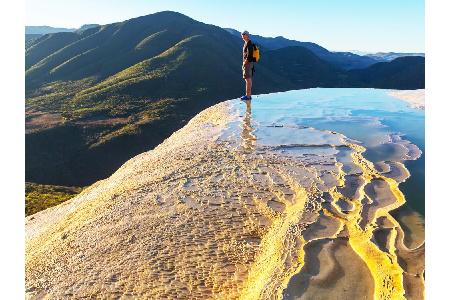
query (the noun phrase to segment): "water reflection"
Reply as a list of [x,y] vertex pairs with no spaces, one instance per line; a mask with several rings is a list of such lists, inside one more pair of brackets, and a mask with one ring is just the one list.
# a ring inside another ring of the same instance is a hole
[[247,152],[251,152],[255,149],[256,145],[256,136],[254,135],[254,131],[255,131],[252,125],[251,100],[247,100],[246,102],[245,100],[246,106],[246,111],[243,122],[242,126],[241,141],[241,145],[244,151]]
[[[367,150],[363,156],[375,163],[388,160],[400,161],[407,166],[411,176],[406,182],[401,184],[400,188],[408,200],[406,204],[420,213],[424,217],[424,201],[425,197],[424,180],[425,145],[424,140],[424,111],[412,108],[407,103],[389,95],[388,90],[374,89],[334,89],[314,88],[316,89],[296,90],[273,94],[259,95],[256,102],[252,103],[252,118],[253,124],[270,126],[270,124],[307,126],[320,130],[327,130],[339,132],[351,139],[359,141]],[[401,147],[391,145],[393,137],[396,141],[400,139],[409,141],[417,146],[423,153],[418,160],[405,160],[396,153],[405,154],[403,145],[410,150],[409,144],[402,142],[398,143]],[[297,136],[303,131],[297,130],[284,135],[279,131],[271,136],[277,143],[284,144],[294,141],[292,134],[296,134],[295,140],[305,142],[305,138],[313,139],[311,135]],[[268,140],[265,134],[266,128],[262,131],[260,126],[257,133],[259,146],[264,144]]]
[[[385,90],[360,89],[311,89],[258,96],[258,101],[245,103],[234,100],[233,105],[239,117],[230,126],[226,136],[237,138],[238,147],[245,153],[258,153],[258,155],[245,155],[243,161],[252,167],[246,170],[252,183],[263,185],[270,194],[257,198],[265,201],[255,201],[272,224],[264,218],[264,224],[271,224],[259,251],[253,272],[249,274],[250,283],[259,282],[263,273],[269,283],[275,281],[282,272],[289,280],[282,299],[369,299],[383,295],[392,300],[408,294],[407,298],[422,299],[424,284],[424,221],[422,216],[405,205],[401,189],[406,181],[414,186],[422,184],[423,175],[408,171],[403,164],[419,157],[422,143],[415,145],[414,141],[423,141],[424,112],[410,108],[406,103],[389,96]],[[424,202],[423,193],[418,192],[415,198],[405,193],[407,203]],[[290,228],[301,228],[304,220],[289,216],[304,216],[309,224],[305,230],[291,233]],[[284,267],[298,264],[303,265],[299,271],[288,273]],[[292,199],[308,199],[306,204],[293,205]],[[300,196],[303,187],[315,187],[305,196]],[[290,253],[301,253],[300,247],[305,254],[299,259]],[[309,218],[313,215],[318,217],[314,222]]]

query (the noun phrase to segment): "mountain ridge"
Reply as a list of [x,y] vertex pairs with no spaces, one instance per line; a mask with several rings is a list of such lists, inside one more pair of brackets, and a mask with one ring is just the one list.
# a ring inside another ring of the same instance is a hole
[[[328,62],[341,69],[346,70],[357,68],[364,68],[378,62],[370,57],[362,56],[349,52],[333,52],[313,42],[302,42],[300,41],[287,39],[282,36],[272,37],[262,37],[264,36],[250,34],[253,41],[268,49],[273,50],[290,46],[299,46],[307,48],[320,58]],[[233,35],[240,37],[240,32],[234,29],[228,28],[224,28]]]
[[[56,33],[45,35],[28,44],[26,54],[26,175],[27,181],[47,184],[84,186],[109,175],[127,159],[157,145],[201,110],[225,99],[240,97],[243,87],[241,71],[242,39],[217,26],[202,23],[179,13],[167,11],[91,28],[78,32]],[[311,50],[301,46],[291,46],[262,52],[262,59],[256,66],[254,94],[266,93],[321,86],[338,87],[361,87],[370,86],[372,78],[366,78],[365,72],[353,73],[343,70],[315,55]],[[411,84],[421,89],[419,80]],[[383,87],[383,81],[376,83]]]
[[391,61],[395,59],[400,57],[411,56],[418,56],[425,57],[425,53],[410,53],[404,52],[406,53],[400,52],[376,52],[378,53],[373,53],[367,54],[364,56],[370,57],[378,61],[382,62]]
[[98,24],[85,24],[77,28],[61,28],[44,25],[38,26],[33,25],[31,26],[25,26],[25,34],[40,34],[42,35],[50,33],[65,32],[71,32],[88,29],[94,27],[101,26]]

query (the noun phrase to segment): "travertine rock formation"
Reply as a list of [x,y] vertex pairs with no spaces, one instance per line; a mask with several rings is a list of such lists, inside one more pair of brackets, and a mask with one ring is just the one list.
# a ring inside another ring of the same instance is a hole
[[[109,178],[98,182],[70,201],[26,218],[26,297],[33,299],[87,298],[156,299],[278,299],[282,298],[321,299],[421,299],[423,295],[424,265],[423,241],[405,241],[403,230],[389,212],[403,204],[405,200],[397,185],[410,175],[403,164],[388,162],[375,165],[363,157],[364,148],[341,134],[307,127],[275,127],[258,128],[262,143],[257,142],[255,130],[259,125],[252,123],[250,107],[244,115],[228,100],[204,111],[155,149],[131,159]],[[409,158],[420,155],[417,147],[395,136],[391,143],[396,143]],[[288,145],[264,137],[289,137],[293,131],[300,138]]]

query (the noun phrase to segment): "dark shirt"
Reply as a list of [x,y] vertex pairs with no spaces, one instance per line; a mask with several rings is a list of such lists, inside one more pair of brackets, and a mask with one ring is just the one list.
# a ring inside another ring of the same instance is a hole
[[248,40],[248,41],[244,43],[243,50],[243,62],[247,61],[248,62],[252,62],[253,60],[253,44],[251,40]]

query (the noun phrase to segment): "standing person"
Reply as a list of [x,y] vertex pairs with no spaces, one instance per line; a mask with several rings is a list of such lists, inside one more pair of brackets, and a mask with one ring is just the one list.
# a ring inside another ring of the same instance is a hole
[[249,32],[246,30],[241,33],[243,41],[244,39],[243,54],[243,64],[242,66],[243,78],[246,84],[246,94],[240,98],[242,100],[251,100],[252,79],[253,71],[254,71],[253,67],[253,44],[249,37]]

